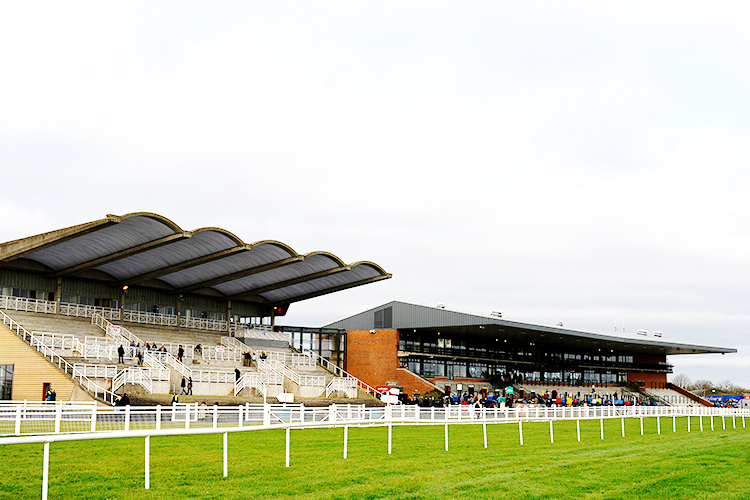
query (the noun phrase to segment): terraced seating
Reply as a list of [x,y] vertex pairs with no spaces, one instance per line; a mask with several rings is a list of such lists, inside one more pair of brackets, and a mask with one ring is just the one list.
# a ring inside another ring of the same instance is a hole
[[[317,363],[315,358],[293,352],[288,346],[286,337],[270,330],[264,333],[271,342],[248,345],[233,337],[204,331],[179,329],[168,326],[130,324],[118,325],[94,314],[93,318],[60,317],[50,314],[12,311],[14,319],[29,330],[48,333],[35,334],[34,341],[56,351],[80,374],[98,381],[104,387],[131,393],[166,394],[173,391],[180,392],[182,378],[192,379],[192,390],[194,395],[217,396],[236,395],[243,391],[246,396],[253,393],[271,397],[283,392],[293,392],[297,397],[308,398],[328,397],[333,393],[350,397],[358,397],[357,381],[337,377]],[[138,364],[132,342],[166,347],[168,353],[144,350],[142,364]],[[123,363],[118,363],[117,349],[122,344],[126,351]],[[245,366],[245,353],[250,353],[255,360],[254,366]],[[261,359],[273,365],[273,369],[258,370]],[[178,346],[183,346],[183,362],[176,361]],[[199,343],[203,349],[194,350]]]

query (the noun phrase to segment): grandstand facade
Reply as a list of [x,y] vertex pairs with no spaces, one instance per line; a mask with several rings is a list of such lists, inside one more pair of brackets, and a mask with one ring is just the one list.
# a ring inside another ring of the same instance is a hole
[[282,242],[266,240],[248,244],[228,231],[214,227],[185,231],[164,216],[143,212],[122,216],[108,215],[104,219],[0,244],[0,346],[0,398],[41,400],[50,386],[56,388],[58,399],[97,399],[115,402],[117,390],[159,394],[182,391],[182,378],[189,381],[193,395],[227,396],[292,394],[298,397],[357,396],[357,391],[375,392],[344,372],[343,332],[300,328],[291,334],[274,327],[276,316],[284,315],[295,302],[391,278],[380,266],[367,260],[348,264],[329,252],[298,253]]
[[651,391],[668,390],[667,374],[673,370],[666,356],[705,353],[734,353],[737,349],[697,344],[666,337],[659,332],[640,331],[636,333],[574,329],[560,325],[550,326],[507,320],[498,315],[483,316],[394,301],[335,322],[325,326],[346,330],[346,369],[374,387],[400,386],[408,394],[425,392],[435,389],[459,392],[470,387],[477,391],[512,385],[521,387],[564,388],[569,392],[581,391],[582,387],[617,388],[621,387]]

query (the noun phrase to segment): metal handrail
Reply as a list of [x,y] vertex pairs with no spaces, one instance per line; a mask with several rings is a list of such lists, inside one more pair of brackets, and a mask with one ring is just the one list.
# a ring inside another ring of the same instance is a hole
[[0,316],[2,319],[2,323],[31,346],[41,353],[60,369],[90,392],[93,390],[95,396],[103,395],[103,399],[112,404],[120,397],[113,392],[101,387],[89,378],[80,374],[76,374],[73,365],[56,353],[50,348],[38,341],[36,346],[31,345],[36,336],[27,330],[10,317],[4,311],[0,310]]

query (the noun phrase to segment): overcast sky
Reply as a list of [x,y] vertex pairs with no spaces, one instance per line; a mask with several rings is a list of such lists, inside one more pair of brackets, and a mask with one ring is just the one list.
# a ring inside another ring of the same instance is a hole
[[372,260],[394,275],[393,279],[292,305],[283,323],[316,327],[396,299],[478,314],[502,311],[504,318],[613,331],[617,319],[628,330],[660,330],[670,337],[739,349],[738,355],[672,356],[675,373],[750,386],[750,261],[748,174],[750,123],[750,8],[747,3],[631,2],[374,2],[177,2],[2,2],[0,9],[0,242],[114,215],[147,210],[168,217],[186,230],[218,225],[248,242],[276,238],[300,252],[327,250],[347,261]]

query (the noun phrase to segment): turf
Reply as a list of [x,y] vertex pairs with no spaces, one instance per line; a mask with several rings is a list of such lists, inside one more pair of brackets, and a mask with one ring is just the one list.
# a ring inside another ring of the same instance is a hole
[[[312,429],[291,431],[291,468],[285,468],[285,432],[281,430],[229,434],[229,478],[222,478],[222,435],[151,437],[151,490],[144,490],[144,439],[125,439],[51,443],[49,498],[110,499],[246,499],[250,498],[311,499],[440,499],[503,498],[526,499],[613,499],[654,498],[665,499],[750,498],[750,461],[748,457],[750,425],[746,430],[738,419],[736,430],[729,419],[725,431],[719,418],[713,433],[706,421],[701,434],[696,417],[688,434],[686,418],[677,418],[677,433],[672,433],[672,419],[661,418],[661,435],[657,434],[656,418],[644,419],[644,436],[638,419],[626,419],[626,437],[621,437],[620,419],[604,421],[605,440],[600,439],[599,421],[581,421],[581,442],[577,441],[575,421],[554,423],[554,443],[550,442],[549,423],[527,423],[523,425],[524,445],[520,445],[517,424],[487,425],[488,449],[483,448],[482,425],[452,425],[449,430],[449,451],[445,452],[443,426],[394,426],[392,455],[387,454],[387,428],[349,428],[348,460],[343,459],[343,429]],[[0,445],[0,499],[39,498],[41,489],[42,445]]]

